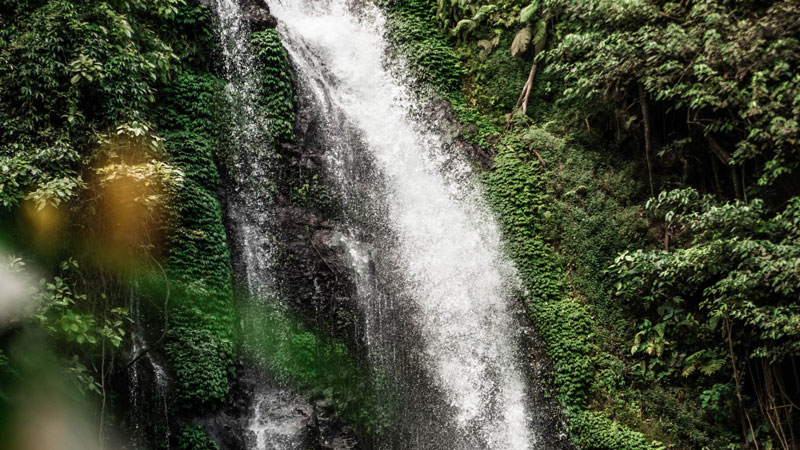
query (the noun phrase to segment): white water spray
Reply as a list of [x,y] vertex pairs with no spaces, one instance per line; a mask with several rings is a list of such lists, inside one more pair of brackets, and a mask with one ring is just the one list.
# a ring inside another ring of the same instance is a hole
[[[356,16],[346,0],[271,2],[270,7],[281,23],[279,30],[298,73],[321,73],[325,76],[307,76],[305,85],[319,101],[341,112],[357,129],[381,176],[389,215],[385,219],[397,240],[396,249],[405,282],[402,286],[384,287],[404,291],[397,298],[411,299],[408,305],[393,305],[413,311],[412,321],[421,336],[422,360],[455,415],[453,419],[460,432],[471,437],[463,442],[407,443],[410,448],[475,448],[521,450],[535,447],[537,439],[531,425],[525,376],[516,357],[518,325],[512,314],[513,292],[517,284],[515,271],[503,253],[498,227],[483,202],[479,188],[468,183],[470,168],[464,163],[456,163],[444,153],[441,139],[410,115],[415,103],[402,83],[386,67],[387,44],[384,40],[384,19],[376,8],[363,5]],[[347,171],[349,144],[341,141],[328,152],[328,168],[346,198],[350,175]],[[373,295],[361,286],[362,312],[366,313],[368,341],[382,331],[380,310],[376,312]],[[332,120],[322,128],[331,134],[339,132],[342,124]],[[355,260],[359,259],[357,246],[350,247]]]
[[[131,319],[133,319],[134,325],[131,335],[131,355],[139,359],[129,367],[129,393],[134,414],[138,418],[134,422],[133,439],[134,437],[133,447],[138,450],[140,445],[144,444],[147,439],[158,439],[153,436],[145,436],[139,419],[143,417],[149,417],[152,424],[160,420],[165,433],[163,439],[166,450],[170,450],[169,412],[168,403],[168,377],[162,364],[154,358],[152,353],[147,349],[147,343],[144,330],[145,320],[141,310],[141,300],[138,283],[134,282],[130,290]],[[149,373],[150,379],[154,384],[156,399],[148,398],[144,393],[143,388],[147,379],[147,370]],[[154,406],[160,407],[161,411],[146,409]],[[160,414],[161,418],[157,418],[155,414]]]

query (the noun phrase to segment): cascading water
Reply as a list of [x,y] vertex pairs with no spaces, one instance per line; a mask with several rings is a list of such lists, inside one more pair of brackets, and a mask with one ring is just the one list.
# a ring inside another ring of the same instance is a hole
[[273,249],[269,234],[263,232],[274,222],[271,207],[271,171],[273,152],[267,118],[258,113],[259,74],[249,47],[250,30],[237,0],[218,0],[216,4],[227,80],[226,93],[231,110],[231,120],[233,152],[231,164],[234,178],[228,204],[228,213],[236,227],[232,232],[234,240],[238,241],[237,247],[244,250],[242,257],[247,287],[255,297],[265,297],[270,295],[274,284],[271,267]]
[[271,9],[280,21],[279,31],[297,72],[302,109],[318,118],[316,133],[326,148],[327,173],[344,204],[349,226],[340,233],[339,244],[348,252],[357,283],[360,308],[371,359],[389,373],[403,404],[395,413],[402,448],[461,449],[528,449],[537,447],[538,433],[533,423],[525,373],[516,355],[521,332],[512,301],[517,284],[514,269],[503,254],[498,227],[482,202],[480,188],[469,182],[469,166],[447,154],[439,136],[413,117],[414,102],[402,84],[387,68],[382,14],[374,7],[362,4],[356,14],[347,0],[309,1],[270,2]]
[[[146,332],[146,321],[142,312],[142,307],[138,284],[134,282],[130,293],[131,315],[134,325],[131,336],[131,355],[137,359],[129,368],[129,392],[134,420],[133,441],[133,447],[137,449],[149,442],[155,442],[169,450],[170,433],[169,426],[168,389],[168,379],[164,365],[154,357],[152,352],[148,351]],[[147,435],[148,430],[143,429],[144,422],[164,432],[162,436],[155,436]],[[152,408],[161,408],[160,412]],[[154,392],[149,391],[154,388]]]
[[[249,44],[251,31],[237,0],[218,0],[216,5],[227,80],[226,93],[230,108],[233,154],[231,164],[232,179],[228,185],[227,212],[231,226],[229,230],[233,249],[238,250],[239,274],[250,301],[256,306],[261,302],[274,302],[275,283],[273,267],[274,257],[271,229],[274,230],[272,175],[274,152],[267,119],[258,113],[259,75]],[[261,450],[292,450],[304,445],[301,432],[304,426],[301,419],[309,415],[299,396],[290,389],[265,379],[250,369],[239,377],[256,379],[251,401],[251,416],[247,427],[252,435],[244,439],[249,448]]]

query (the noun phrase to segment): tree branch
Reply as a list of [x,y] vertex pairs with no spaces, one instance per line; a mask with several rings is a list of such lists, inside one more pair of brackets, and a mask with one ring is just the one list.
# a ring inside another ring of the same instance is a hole
[[652,135],[650,121],[649,107],[646,98],[644,88],[640,83],[639,85],[639,99],[642,115],[645,146],[645,152],[651,196],[654,196],[653,174],[651,157],[652,145]]

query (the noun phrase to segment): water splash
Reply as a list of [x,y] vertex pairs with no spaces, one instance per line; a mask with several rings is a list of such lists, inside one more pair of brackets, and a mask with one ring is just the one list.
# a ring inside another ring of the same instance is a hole
[[[138,283],[133,283],[130,292],[131,317],[134,323],[131,335],[131,355],[135,356],[142,355],[129,369],[129,393],[134,418],[133,443],[135,448],[155,438],[145,435],[142,425],[146,423],[153,424],[160,423],[165,435],[160,443],[168,450],[171,433],[169,427],[168,386],[168,377],[163,364],[156,359],[150,351],[146,351],[147,347],[147,340],[145,330],[146,321],[142,312],[141,298]],[[150,379],[155,387],[155,399],[151,398],[143,387]],[[161,417],[157,418],[153,416],[152,406],[161,407]]]
[[420,403],[412,406],[428,410],[407,427],[418,429],[415,441],[403,443],[409,448],[509,449],[522,450],[536,446],[537,437],[531,425],[525,376],[516,355],[520,327],[514,317],[512,297],[517,284],[515,270],[503,254],[498,227],[483,202],[479,187],[469,182],[470,168],[447,154],[441,138],[412,115],[415,103],[403,84],[386,66],[387,44],[383,38],[385,20],[377,8],[362,3],[356,10],[345,0],[280,2],[271,4],[273,13],[281,20],[280,32],[298,74],[306,110],[315,109],[320,134],[328,149],[326,166],[344,202],[352,227],[340,233],[339,244],[349,253],[359,287],[360,307],[366,323],[366,339],[375,360],[387,365],[408,385],[407,391],[412,395],[415,381],[432,384],[426,394],[414,396]]

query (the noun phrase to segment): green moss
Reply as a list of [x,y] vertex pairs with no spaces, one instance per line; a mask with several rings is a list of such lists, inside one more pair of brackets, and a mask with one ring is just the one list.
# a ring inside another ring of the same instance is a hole
[[443,93],[448,92],[457,92],[461,85],[462,69],[459,60],[444,38],[430,16],[430,3],[424,0],[407,0],[403,1],[382,1],[388,12],[387,29],[389,38],[393,45],[393,50],[396,55],[405,59],[415,78]]
[[647,441],[642,434],[618,425],[612,420],[595,411],[569,412],[568,417],[570,424],[570,429],[575,445],[584,450],[657,450],[666,448],[661,443]]
[[185,410],[214,408],[225,399],[233,372],[235,349],[233,344],[235,332],[230,259],[220,205],[215,193],[220,179],[214,161],[214,150],[222,141],[218,133],[224,120],[218,115],[223,82],[211,74],[183,72],[166,89],[164,124],[167,152],[171,162],[183,170],[186,179],[178,191],[173,213],[174,221],[168,236],[168,249],[165,268],[173,284],[168,341],[166,349],[174,379],[174,401],[178,410]]
[[290,200],[293,205],[300,206],[305,206],[322,211],[330,210],[333,206],[335,200],[334,195],[329,188],[320,182],[318,175],[315,174],[304,178],[299,186],[293,186],[290,192]]
[[[221,337],[226,330],[221,330],[214,315],[188,306],[183,306],[174,310],[170,319],[170,340],[166,348],[174,378],[174,404],[181,410],[214,408],[225,399],[229,389],[229,379],[234,373],[234,348],[231,340]],[[213,303],[220,300],[195,294],[188,303]]]
[[280,41],[277,31],[273,29],[253,33],[251,37],[251,45],[260,66],[260,113],[269,118],[270,122],[270,132],[276,143],[286,143],[294,141],[295,137],[294,132],[296,96],[290,63],[287,55]]
[[522,157],[514,148],[522,145],[518,137],[507,134],[499,148],[492,168],[485,176],[488,196],[499,218],[507,240],[507,251],[517,264],[532,298],[538,303],[559,300],[562,295],[562,271],[553,257],[553,250],[544,240],[546,234],[545,223],[537,218],[546,214],[547,208],[546,186],[542,178],[538,161],[531,161],[526,157]]

